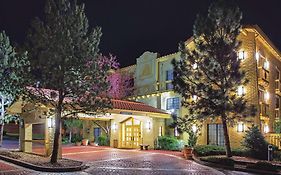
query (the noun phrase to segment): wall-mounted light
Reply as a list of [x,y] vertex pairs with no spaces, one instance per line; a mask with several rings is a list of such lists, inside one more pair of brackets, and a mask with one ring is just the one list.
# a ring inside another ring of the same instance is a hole
[[147,130],[150,131],[151,129],[152,124],[151,121],[147,121],[146,126]]
[[195,62],[192,66],[193,69],[197,69],[198,68],[198,64],[196,63]]
[[245,126],[243,122],[238,122],[237,127],[237,132],[244,132],[245,128]]
[[264,125],[264,133],[268,133],[269,131],[269,127],[266,123],[266,125]]
[[198,97],[197,95],[192,95],[192,99],[195,103],[197,101]]
[[112,126],[112,129],[115,133],[117,129],[117,127],[118,127],[116,122],[114,122]]
[[244,60],[246,57],[247,56],[245,51],[239,51],[238,53],[238,57],[240,60]]
[[266,102],[267,101],[270,99],[270,95],[268,91],[267,90],[264,94],[264,98]]
[[258,61],[260,57],[260,53],[258,52],[256,52],[255,55],[256,60]]
[[267,59],[264,63],[264,69],[269,70],[269,61]]
[[193,133],[196,133],[198,128],[197,127],[194,123],[192,126],[192,129]]
[[48,119],[47,117],[47,122],[48,128],[53,128],[55,125],[55,121],[53,117],[49,117]]
[[239,86],[237,90],[237,95],[240,96],[241,96],[245,95],[245,87],[243,86]]

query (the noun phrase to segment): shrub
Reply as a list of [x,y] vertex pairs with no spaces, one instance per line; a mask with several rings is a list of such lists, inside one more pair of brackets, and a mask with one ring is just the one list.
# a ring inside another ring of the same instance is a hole
[[[199,145],[194,147],[194,152],[199,156],[203,156],[220,155],[224,155],[226,154],[225,149],[224,147],[215,145]],[[239,148],[235,148],[233,149],[232,150],[232,154],[236,156],[248,156],[249,154],[248,150],[247,149]]]
[[77,134],[73,136],[71,140],[72,143],[81,142],[83,138],[81,138],[83,137],[78,134]]
[[67,137],[62,137],[62,144],[66,144],[70,142],[69,141]]
[[274,172],[278,171],[278,170],[277,166],[274,165],[270,163],[266,162],[258,162],[254,164],[249,164],[245,167],[251,169],[255,169],[269,171],[274,171]]
[[242,145],[249,149],[250,156],[255,158],[262,159],[267,159],[267,153],[268,145],[270,145],[266,141],[264,137],[257,126],[252,126],[247,132],[246,130],[246,135],[244,136],[244,140],[242,143]]
[[203,157],[201,158],[200,159],[200,160],[208,162],[217,164],[222,165],[234,167],[234,160],[230,159],[232,158],[222,157]]
[[158,138],[158,149],[165,150],[170,150],[177,151],[182,149],[183,147],[183,143],[182,145],[181,141],[174,137],[168,136],[161,136],[159,137]]
[[97,140],[98,140],[98,144],[101,146],[108,146],[109,145],[109,141],[107,137],[105,136],[99,136]]

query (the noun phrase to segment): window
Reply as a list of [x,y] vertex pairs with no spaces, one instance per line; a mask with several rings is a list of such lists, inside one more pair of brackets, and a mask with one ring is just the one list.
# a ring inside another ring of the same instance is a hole
[[222,146],[224,145],[224,141],[223,128],[222,124],[208,124],[208,137],[207,144],[212,145],[217,145]]
[[167,70],[166,73],[166,81],[174,80],[173,79],[173,70]]
[[163,136],[163,127],[161,125],[159,128],[159,136]]
[[276,104],[275,108],[278,109],[279,109],[280,105],[280,103],[279,98],[280,100],[279,96],[276,96],[276,103],[274,104]]
[[180,100],[179,102],[179,97],[175,97],[173,98],[168,98],[167,100],[166,109],[168,110],[175,109],[179,109],[179,104]]

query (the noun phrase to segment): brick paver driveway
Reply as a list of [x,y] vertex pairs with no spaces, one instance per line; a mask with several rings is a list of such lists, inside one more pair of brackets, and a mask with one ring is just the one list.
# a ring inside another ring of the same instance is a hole
[[200,165],[194,162],[195,161],[185,160],[181,157],[181,153],[174,152],[156,151],[147,151],[129,150],[117,149],[102,147],[65,147],[63,150],[63,157],[72,159],[77,160],[83,161],[90,167],[82,172],[88,174],[97,174],[101,175],[116,174],[133,175],[142,174],[165,175],[179,174],[202,175],[222,175],[226,174],[233,175],[246,175],[247,173],[228,171],[221,171],[208,167]]

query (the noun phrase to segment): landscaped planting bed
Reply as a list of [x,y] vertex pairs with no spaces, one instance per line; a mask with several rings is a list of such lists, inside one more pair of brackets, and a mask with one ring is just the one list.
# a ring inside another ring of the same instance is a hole
[[66,168],[81,167],[83,163],[78,161],[66,159],[58,159],[58,162],[54,164],[51,164],[50,162],[50,158],[37,155],[31,154],[15,151],[0,151],[0,156],[4,156],[9,158],[14,159],[17,161],[33,165],[40,167],[49,168],[59,168],[64,169],[62,168],[68,169]]

